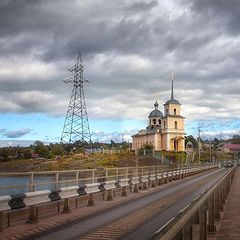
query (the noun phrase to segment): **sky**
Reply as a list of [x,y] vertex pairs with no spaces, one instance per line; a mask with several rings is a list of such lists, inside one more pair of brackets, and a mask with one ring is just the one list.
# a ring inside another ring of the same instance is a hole
[[148,0],[87,0],[35,0],[0,0],[0,146],[19,144],[24,146],[37,140],[48,142],[59,142],[70,97],[72,85],[62,82],[72,76],[67,70],[74,65],[78,51],[82,54],[84,65],[84,76],[89,82],[85,87],[86,102],[92,138],[101,142],[120,141],[123,133],[125,141],[131,140],[131,135],[146,127],[148,114],[152,111],[156,93],[158,93],[159,108],[163,111],[163,104],[170,98],[171,72],[174,72],[174,97],[181,102],[181,113],[185,118],[185,130],[187,135],[197,135],[199,127],[203,138],[216,137],[226,139],[240,132],[240,67],[240,0]]

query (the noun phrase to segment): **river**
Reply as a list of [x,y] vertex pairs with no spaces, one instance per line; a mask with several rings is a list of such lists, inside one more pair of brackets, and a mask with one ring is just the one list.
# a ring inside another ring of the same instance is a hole
[[[28,176],[23,176],[17,175],[19,176],[0,176],[0,187],[13,186],[21,185],[30,184],[30,177]],[[29,192],[29,187],[22,187],[20,188],[0,189],[0,196],[7,195],[17,194]],[[34,175],[34,183],[39,183],[54,182],[55,180],[55,175]],[[42,190],[55,190],[55,184],[47,184],[45,185],[35,186],[35,191]],[[59,181],[75,179],[75,176],[63,176],[59,175]],[[68,183],[59,183],[59,188],[61,187],[72,186],[76,185],[76,182],[70,182]]]

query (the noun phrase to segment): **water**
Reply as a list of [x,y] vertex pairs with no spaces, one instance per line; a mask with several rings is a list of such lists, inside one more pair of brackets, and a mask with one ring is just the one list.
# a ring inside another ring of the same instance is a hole
[[[21,185],[30,184],[30,177],[26,175],[27,176],[0,176],[0,187],[13,186]],[[0,190],[0,196],[7,195],[17,194],[29,192],[29,187],[21,187],[21,188],[1,189]],[[34,175],[34,183],[41,183],[54,182],[55,180],[55,175]],[[35,191],[44,190],[55,190],[55,184],[47,184],[45,185],[35,186]],[[61,176],[60,174],[59,179],[59,181],[76,179],[74,175],[65,175]],[[68,183],[59,183],[59,188],[63,187],[72,186],[76,185],[76,182],[70,182]],[[80,183],[77,185],[82,185],[83,183],[78,182]]]

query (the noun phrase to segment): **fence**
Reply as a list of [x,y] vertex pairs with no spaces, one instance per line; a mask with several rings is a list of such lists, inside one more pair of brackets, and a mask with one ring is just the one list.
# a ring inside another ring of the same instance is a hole
[[[146,190],[147,186],[152,187],[173,181],[197,174],[217,167],[217,165],[211,165],[211,166],[177,169],[172,169],[168,170],[163,167],[165,166],[148,166],[136,168],[106,168],[102,170],[104,176],[99,176],[98,169],[77,170],[67,171],[67,172],[72,173],[72,172],[76,173],[76,178],[71,180],[50,182],[56,184],[62,182],[76,182],[84,180],[85,182],[89,181],[92,182],[79,186],[78,185],[67,187],[63,187],[56,191],[46,190],[33,192],[36,186],[40,184],[48,184],[50,183],[27,184],[32,191],[27,193],[11,195],[0,196],[0,231],[3,231],[4,217],[7,212],[7,225],[10,226],[10,215],[11,211],[17,211],[20,209],[29,208],[29,218],[27,223],[35,223],[38,219],[38,210],[40,206],[46,204],[57,203],[58,211],[59,213],[60,209],[59,201],[64,201],[63,213],[67,213],[70,212],[69,200],[76,199],[76,208],[78,198],[88,195],[88,205],[90,206],[94,205],[93,194],[97,194],[103,191],[103,199],[104,201],[105,192],[107,192],[107,200],[113,200],[112,191],[118,188],[122,190],[122,196],[127,196],[126,192],[127,186],[130,190],[130,192],[138,192],[139,187]],[[92,174],[91,178],[79,178],[79,173],[84,171]],[[32,182],[34,178],[34,174],[39,174],[40,172],[36,173],[28,173]],[[7,186],[3,188],[23,187],[20,185],[16,186]],[[96,183],[95,180],[101,180],[101,183]],[[59,172],[55,172],[57,178],[59,176]]]
[[[218,181],[211,187],[200,195],[188,206],[169,222],[158,231],[155,234],[152,239],[155,240],[175,240],[179,239],[190,240],[194,239],[205,240],[207,239],[207,234],[216,232],[215,219],[220,218],[220,211],[222,208],[228,193],[229,193],[236,170],[236,166],[228,171],[223,178]],[[194,236],[193,231],[193,225],[198,223],[198,232],[199,236]]]
[[[0,173],[0,177],[16,177],[27,176],[29,184],[25,184],[4,186],[0,186],[0,193],[2,189],[3,190],[24,189],[28,188],[28,192],[33,192],[38,190],[42,190],[49,189],[49,186],[51,186],[51,190],[57,190],[61,187],[66,187],[74,185],[83,185],[87,183],[92,183],[99,182],[107,180],[118,180],[122,178],[140,177],[147,174],[155,174],[160,173],[167,170],[176,170],[170,165],[158,165],[156,166],[133,167],[111,168],[88,169],[78,170],[52,171],[27,172],[17,173]],[[46,177],[53,176],[51,177],[55,180],[51,181],[36,182],[37,177],[42,176],[42,181]],[[196,167],[196,165],[192,165],[188,167]],[[187,167],[183,167],[180,169],[184,169]],[[1,196],[6,194],[0,194]]]

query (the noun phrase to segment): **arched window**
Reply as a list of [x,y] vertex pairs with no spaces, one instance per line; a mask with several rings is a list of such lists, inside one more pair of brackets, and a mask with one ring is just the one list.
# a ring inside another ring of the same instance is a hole
[[177,128],[177,121],[174,122],[175,128],[176,130]]
[[166,124],[164,120],[164,130],[166,128]]
[[161,124],[161,120],[159,118],[158,123],[160,126]]
[[174,108],[174,115],[176,115],[176,108]]
[[156,124],[156,119],[153,119],[153,124]]

